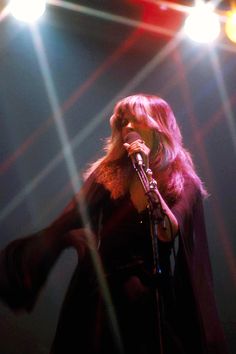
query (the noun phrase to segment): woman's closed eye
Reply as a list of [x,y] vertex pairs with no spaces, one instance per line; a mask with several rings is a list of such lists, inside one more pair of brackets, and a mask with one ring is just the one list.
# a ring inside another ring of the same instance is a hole
[[120,120],[120,127],[122,128],[128,125],[129,124],[129,120],[126,118],[124,118]]
[[125,127],[129,124],[129,120],[126,118],[118,118],[116,124],[117,128],[120,130]]

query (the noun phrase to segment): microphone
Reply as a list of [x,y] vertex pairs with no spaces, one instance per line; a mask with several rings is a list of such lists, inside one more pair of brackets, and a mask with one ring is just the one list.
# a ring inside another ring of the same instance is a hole
[[[141,140],[142,140],[141,136],[136,132],[135,131],[131,131],[127,133],[127,134],[124,138],[124,142],[130,144],[135,141],[140,139]],[[135,167],[136,163],[138,166],[142,166],[144,165],[143,158],[141,154],[142,153],[136,153],[132,155],[131,154],[131,158],[134,166]]]

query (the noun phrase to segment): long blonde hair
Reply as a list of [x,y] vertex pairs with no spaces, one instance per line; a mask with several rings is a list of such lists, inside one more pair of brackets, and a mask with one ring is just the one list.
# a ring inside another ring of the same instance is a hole
[[85,174],[86,177],[96,170],[96,180],[101,183],[110,191],[113,198],[117,198],[123,195],[128,191],[130,178],[134,172],[124,147],[121,132],[121,121],[125,114],[132,114],[138,122],[142,122],[154,132],[154,145],[150,154],[150,166],[157,181],[160,192],[169,200],[176,200],[184,188],[184,184],[187,177],[192,179],[199,189],[204,197],[207,193],[202,182],[196,172],[194,166],[190,153],[183,147],[182,136],[173,112],[168,103],[158,96],[145,94],[138,94],[126,97],[116,104],[113,114],[110,119],[112,134],[107,140],[104,147],[105,153],[103,157],[92,164]]

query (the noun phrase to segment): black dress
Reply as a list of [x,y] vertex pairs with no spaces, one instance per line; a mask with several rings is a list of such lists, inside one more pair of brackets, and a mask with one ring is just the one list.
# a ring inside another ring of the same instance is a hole
[[[92,175],[85,185],[76,201],[86,201],[88,217],[95,235],[86,245],[86,249],[79,261],[64,301],[51,351],[52,354],[72,354],[76,353],[89,354],[155,354],[160,353],[160,337],[164,354],[226,354],[224,338],[217,314],[212,285],[212,280],[200,193],[191,181],[186,182],[185,190],[180,198],[171,208],[178,220],[180,232],[176,239],[178,246],[177,255],[172,265],[170,260],[173,255],[173,243],[159,242],[160,260],[162,275],[157,278],[152,276],[152,248],[148,210],[138,213],[131,201],[129,195],[114,200],[103,186],[98,184]],[[73,200],[61,216],[48,228],[35,235],[14,241],[2,253],[0,259],[0,295],[10,307],[32,309],[50,270],[63,248],[63,239],[68,231],[80,228],[83,224],[82,216],[83,212]]]

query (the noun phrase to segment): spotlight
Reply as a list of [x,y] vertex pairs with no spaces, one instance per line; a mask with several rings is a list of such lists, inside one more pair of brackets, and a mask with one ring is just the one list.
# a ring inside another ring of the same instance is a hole
[[201,1],[198,1],[195,6],[191,11],[189,15],[185,21],[184,30],[187,36],[193,40],[200,43],[208,43],[214,41],[218,36],[220,32],[220,21],[218,15],[214,11],[213,6],[209,3],[205,3]]
[[9,4],[10,11],[13,16],[20,21],[32,23],[39,19],[43,14],[46,8],[46,0],[11,0]]

